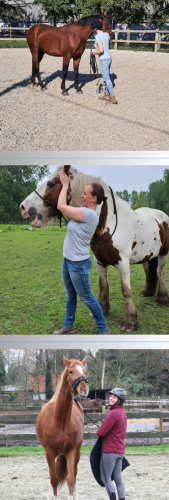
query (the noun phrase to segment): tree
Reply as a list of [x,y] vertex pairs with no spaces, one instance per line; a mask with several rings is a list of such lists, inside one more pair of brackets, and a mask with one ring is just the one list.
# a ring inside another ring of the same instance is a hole
[[11,3],[5,0],[0,0],[0,16],[2,20],[3,21],[8,23],[17,22],[18,22],[26,18],[27,15],[23,7],[24,4],[25,6],[25,2],[23,0],[22,2],[22,8],[18,0],[13,0],[13,3]]
[[52,398],[53,394],[52,380],[51,373],[51,365],[50,360],[48,355],[48,351],[46,349],[46,370],[45,379],[46,395],[46,399],[49,400]]
[[166,200],[166,212],[169,216],[169,169],[165,169],[164,172],[164,179],[165,183],[164,185],[164,189]]
[[125,201],[129,203],[130,203],[130,200],[131,196],[126,189],[124,190],[122,191],[124,192],[120,192],[116,191],[117,196],[118,196]]
[[165,191],[165,181],[163,180],[157,180],[157,181],[150,184],[149,187],[148,197],[149,205],[150,208],[155,208],[159,210],[161,210],[165,212],[166,210],[167,203]]
[[135,200],[137,199],[137,195],[138,195],[137,191],[133,190],[131,196],[130,201],[131,199],[131,208],[133,208],[134,203],[135,205]]
[[164,29],[164,28],[167,23],[169,15],[169,5],[168,0],[152,0],[148,7],[147,12],[147,23],[152,26],[158,26],[159,29]]
[[132,207],[133,210],[135,210],[142,207],[149,207],[147,192],[145,192],[141,191],[141,192],[134,196],[133,197],[134,202],[135,202]]
[[5,385],[6,379],[5,365],[3,352],[1,350],[0,353],[0,389],[1,391],[1,387]]
[[30,193],[36,189],[38,183],[43,179],[45,175],[49,174],[49,168],[46,166],[0,166],[0,220],[4,222],[15,221],[22,221],[22,218],[20,208],[20,204]]
[[59,22],[63,23],[67,23],[70,22],[71,18],[73,21],[73,17],[72,2],[69,0],[34,0],[33,4],[41,4],[46,12],[46,19],[49,20],[55,27]]

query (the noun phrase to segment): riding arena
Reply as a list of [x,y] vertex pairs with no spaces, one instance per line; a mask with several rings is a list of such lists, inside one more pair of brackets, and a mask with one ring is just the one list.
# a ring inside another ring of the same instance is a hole
[[[156,150],[163,151],[169,149],[169,118],[167,104],[169,100],[168,79],[168,53],[122,50],[114,50],[110,48],[112,58],[111,77],[119,106],[105,106],[104,102],[97,100],[104,88],[99,68],[95,79],[94,74],[90,74],[90,48],[85,48],[86,40],[92,34],[90,23],[86,24],[85,19],[95,18],[100,16],[89,16],[76,23],[57,28],[43,25],[34,25],[27,33],[28,49],[0,49],[1,59],[1,150],[41,150],[43,145],[44,150],[72,151],[95,150],[109,151],[116,150],[133,151],[138,150],[145,151]],[[112,33],[106,16],[102,16],[105,30]],[[58,36],[70,42],[60,50]],[[74,35],[74,46],[71,38],[72,30]],[[49,47],[48,37],[51,42]]]

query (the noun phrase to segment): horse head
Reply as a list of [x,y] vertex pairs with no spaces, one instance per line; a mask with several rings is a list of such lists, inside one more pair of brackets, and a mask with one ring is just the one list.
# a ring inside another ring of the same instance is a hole
[[111,40],[112,38],[112,33],[111,22],[109,17],[107,17],[107,15],[106,10],[103,15],[102,15],[100,20],[102,21],[102,30],[103,32],[107,32],[110,36]]
[[[58,173],[53,177],[54,178],[49,179],[41,184],[38,188],[21,203],[20,207],[23,219],[27,219],[33,215],[37,215],[35,219],[31,224],[33,227],[40,228],[42,227],[44,222],[48,222],[52,218],[60,217],[60,213],[57,209],[58,200],[62,187]],[[63,167],[59,167],[58,171],[63,168],[66,174],[70,177],[70,181],[74,178],[70,171],[71,165],[66,165]],[[67,203],[69,203],[71,198],[71,184],[68,190]]]
[[63,360],[67,368],[67,375],[68,387],[71,393],[79,396],[80,397],[86,397],[88,393],[89,390],[87,382],[86,377],[87,370],[83,367],[86,363],[86,356],[81,362],[75,359],[69,360],[63,355]]

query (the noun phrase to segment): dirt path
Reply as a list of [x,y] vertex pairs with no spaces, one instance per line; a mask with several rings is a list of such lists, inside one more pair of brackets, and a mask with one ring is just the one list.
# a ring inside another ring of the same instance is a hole
[[[17,500],[38,500],[36,499],[46,500],[49,488],[49,475],[47,463],[45,457],[27,457],[9,458],[0,458],[0,463],[1,475],[0,480],[1,500],[7,500],[17,498]],[[126,500],[169,500],[169,478],[168,474],[169,458],[169,454],[158,454],[154,453],[139,456],[133,455],[126,455],[130,463],[130,467],[123,472],[123,476],[126,488]],[[89,454],[82,455],[79,466],[77,485],[79,500],[103,500],[108,498],[105,490],[98,485],[92,475],[89,462]],[[58,492],[58,500],[68,500],[68,489],[66,483]]]
[[131,150],[169,150],[169,97],[168,72],[169,54],[165,53],[118,51],[112,51],[112,72],[115,85],[114,89],[118,102],[117,106],[105,106],[105,102],[99,102],[96,90],[96,82],[90,74],[89,65],[89,48],[85,52],[81,60],[79,81],[83,89],[83,94],[77,94],[73,86],[73,66],[71,61],[68,75],[67,88],[70,88],[68,97],[62,96],[60,87],[61,79],[62,59],[45,56],[41,63],[41,70],[42,78],[47,80],[47,90],[42,92],[38,86],[34,88],[30,85],[31,59],[29,49],[0,49],[1,72],[0,81],[1,111],[0,126],[0,150],[63,150],[67,151],[100,150],[106,151]]

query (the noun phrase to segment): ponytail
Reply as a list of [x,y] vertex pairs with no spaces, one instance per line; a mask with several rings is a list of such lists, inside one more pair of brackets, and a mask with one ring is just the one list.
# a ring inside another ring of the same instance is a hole
[[108,210],[107,197],[105,197],[105,193],[103,187],[98,183],[93,183],[91,184],[92,190],[92,196],[96,196],[97,198],[97,205],[100,205],[102,202],[101,213],[100,211],[99,221],[98,225],[96,229],[96,233],[100,235],[102,234],[102,232],[105,228],[107,220]]

